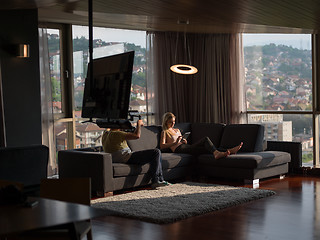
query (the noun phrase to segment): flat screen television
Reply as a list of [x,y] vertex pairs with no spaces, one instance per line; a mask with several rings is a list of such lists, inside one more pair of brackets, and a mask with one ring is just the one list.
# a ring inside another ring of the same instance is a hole
[[[88,71],[84,91],[82,111],[82,118],[118,119],[127,119],[128,115],[130,96],[131,91],[132,73],[134,57],[134,51],[124,53],[101,58],[93,59],[92,63],[88,63]],[[93,65],[93,80],[90,79],[90,69]]]

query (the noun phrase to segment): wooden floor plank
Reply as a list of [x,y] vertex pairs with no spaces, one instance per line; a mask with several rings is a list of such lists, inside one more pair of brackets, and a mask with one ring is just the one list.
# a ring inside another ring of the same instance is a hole
[[[151,240],[171,240],[218,239],[256,240],[261,239],[288,239],[292,240],[299,239],[308,240],[320,238],[320,177],[290,176],[283,179],[271,179],[260,182],[260,188],[274,190],[277,194],[273,196],[242,204],[237,206],[190,218],[170,224],[160,225],[131,219],[108,216],[97,218],[92,221],[93,229],[93,236],[95,240],[104,239],[119,239],[124,240],[128,239]],[[234,183],[211,180],[209,183],[227,184],[239,187],[239,183]],[[251,185],[241,185],[247,187]]]

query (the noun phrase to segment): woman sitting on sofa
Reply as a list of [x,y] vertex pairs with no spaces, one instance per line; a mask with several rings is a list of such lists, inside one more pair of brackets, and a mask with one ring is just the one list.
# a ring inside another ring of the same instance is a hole
[[174,152],[179,153],[188,153],[196,155],[207,153],[212,153],[215,159],[220,159],[218,158],[226,157],[231,154],[236,154],[242,146],[243,144],[242,142],[238,145],[230,149],[223,150],[217,149],[208,137],[204,137],[198,142],[191,145],[187,143],[187,140],[183,138],[179,129],[174,128],[175,122],[175,116],[172,112],[168,112],[163,115],[162,121],[162,129],[160,143],[160,149],[164,149],[169,148]]
[[170,185],[168,182],[164,181],[161,162],[162,162],[161,153],[159,149],[152,149],[140,151],[131,152],[130,148],[128,147],[127,140],[132,140],[139,139],[141,134],[141,126],[143,126],[143,120],[137,120],[137,126],[134,132],[125,132],[118,129],[112,129],[103,133],[102,140],[102,144],[104,152],[111,153],[113,162],[133,164],[142,164],[150,163],[150,167],[149,172],[152,182],[151,188],[155,188]]

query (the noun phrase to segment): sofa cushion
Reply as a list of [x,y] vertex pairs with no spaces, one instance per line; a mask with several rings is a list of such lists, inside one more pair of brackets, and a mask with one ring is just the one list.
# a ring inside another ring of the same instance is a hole
[[148,172],[150,168],[150,164],[138,165],[140,164],[132,164],[118,163],[114,163],[112,164],[113,168],[113,176],[115,177],[132,176],[136,176],[142,174],[144,174]]
[[193,160],[194,162],[194,158],[193,156],[188,154],[172,153],[162,153],[162,168],[165,169],[169,169],[177,167],[180,167],[192,164]]
[[220,148],[228,149],[238,145],[243,141],[243,145],[239,152],[258,152],[263,151],[264,126],[259,124],[231,124],[225,126],[223,131],[221,140],[220,144]]
[[291,158],[290,154],[286,152],[274,151],[263,151],[265,152],[245,153],[241,153],[230,155],[226,158],[214,159],[212,155],[208,154],[199,155],[197,164],[202,165],[206,165],[214,167],[237,168],[243,168],[252,169],[259,168],[257,169],[264,168],[284,164],[290,162]]
[[[191,123],[176,123],[174,127],[174,128],[178,128],[182,134],[182,135],[187,132],[191,132]],[[192,135],[190,135],[188,139],[190,139],[190,136]]]
[[[113,176],[115,177],[130,176],[134,176],[147,173],[148,172],[150,168],[150,164],[138,165],[140,164],[130,164],[118,163],[114,163],[112,164],[113,168]],[[168,169],[190,165],[194,160],[194,159],[191,155],[187,154],[162,153],[162,166],[163,170]]]
[[192,134],[189,138],[193,139],[192,140],[192,143],[196,143],[198,141],[202,138],[206,136],[208,136],[212,142],[216,147],[219,147],[221,138],[225,124],[215,123],[193,123],[192,126]]
[[160,137],[161,133],[161,126],[156,126],[155,125],[151,126],[141,127],[141,135],[139,139],[133,140],[128,140],[128,145],[132,151],[139,151],[149,149],[159,148]]

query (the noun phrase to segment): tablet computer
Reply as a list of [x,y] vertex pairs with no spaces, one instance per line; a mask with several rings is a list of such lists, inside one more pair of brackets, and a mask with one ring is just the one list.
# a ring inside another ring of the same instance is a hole
[[191,133],[192,132],[187,132],[183,134],[182,138],[187,139]]

